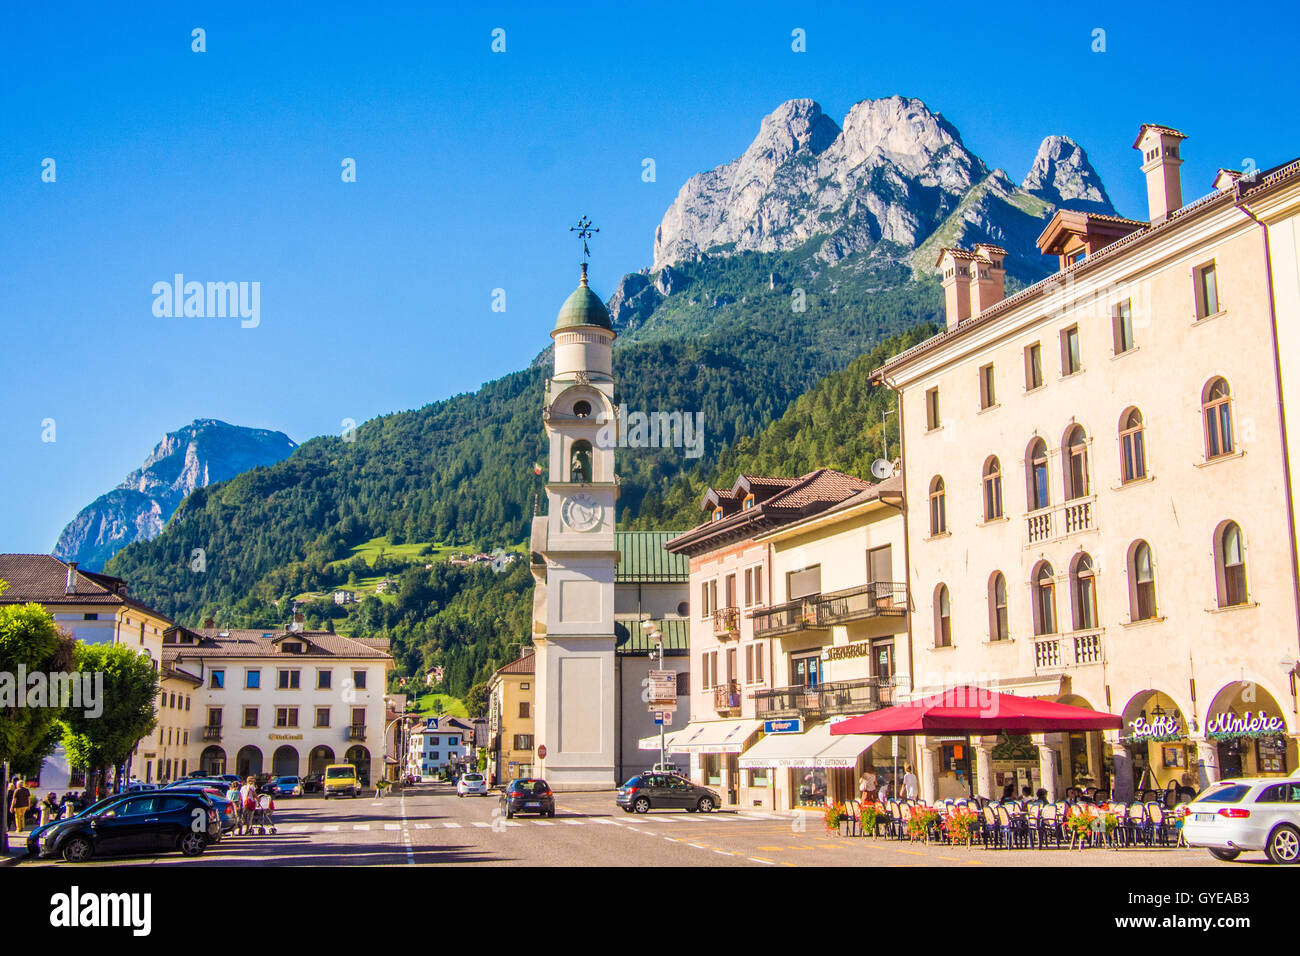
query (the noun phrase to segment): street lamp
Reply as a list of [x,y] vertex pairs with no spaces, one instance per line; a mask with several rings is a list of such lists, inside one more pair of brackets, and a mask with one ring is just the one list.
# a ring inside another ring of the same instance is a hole
[[[651,659],[660,671],[664,668],[664,658],[663,635],[656,627],[653,621],[645,620],[641,626],[647,637],[655,643],[655,648],[651,653]],[[659,767],[661,771],[666,763],[665,728],[663,717],[663,711],[659,711],[660,741],[660,756]]]

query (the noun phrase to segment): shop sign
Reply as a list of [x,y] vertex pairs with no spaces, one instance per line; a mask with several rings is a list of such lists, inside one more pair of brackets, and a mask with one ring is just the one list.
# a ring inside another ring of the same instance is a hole
[[280,734],[272,733],[267,735],[269,740],[303,740],[303,734]]
[[766,720],[764,724],[764,732],[767,734],[786,734],[784,733],[797,734],[803,732],[803,727],[802,718],[796,718],[792,719],[774,719]]
[[823,660],[828,662],[836,660],[858,658],[871,656],[872,650],[870,642],[857,642],[844,645],[833,645],[827,648],[823,656]]
[[1223,713],[1209,720],[1206,726],[1206,734],[1208,738],[1220,739],[1238,737],[1276,736],[1286,731],[1282,718],[1268,715],[1263,709],[1254,715],[1248,713],[1240,717],[1230,712]]
[[1164,715],[1148,721],[1141,716],[1130,722],[1131,733],[1127,737],[1131,740],[1143,740],[1154,741],[1182,739],[1183,735],[1178,715]]

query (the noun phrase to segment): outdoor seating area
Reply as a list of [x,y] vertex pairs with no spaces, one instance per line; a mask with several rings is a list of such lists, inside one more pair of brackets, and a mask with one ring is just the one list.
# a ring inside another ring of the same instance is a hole
[[824,817],[827,830],[848,837],[863,837],[1001,849],[1172,847],[1181,845],[1182,806],[1171,808],[1164,803],[1164,791],[1151,791],[1152,800],[1121,803],[1083,798],[1051,802],[957,798],[930,804],[921,801],[890,799],[865,804],[855,800],[825,806]]

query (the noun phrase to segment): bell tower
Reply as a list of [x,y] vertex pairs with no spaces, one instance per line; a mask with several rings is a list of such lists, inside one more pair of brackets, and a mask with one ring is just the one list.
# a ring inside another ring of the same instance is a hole
[[534,518],[532,551],[535,586],[533,640],[536,647],[535,775],[544,777],[555,791],[615,786],[614,578],[617,555],[614,533],[618,480],[614,470],[617,426],[612,363],[613,329],[607,309],[588,284],[586,239],[595,231],[584,217],[574,229],[585,242],[579,286],[562,305],[552,332],[555,364],[544,395],[543,422],[549,444],[546,516]]

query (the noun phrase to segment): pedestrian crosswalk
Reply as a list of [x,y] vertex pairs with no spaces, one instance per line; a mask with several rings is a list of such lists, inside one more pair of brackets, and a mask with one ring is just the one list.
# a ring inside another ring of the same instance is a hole
[[[446,829],[459,829],[467,826],[478,829],[537,826],[552,827],[557,825],[580,826],[590,824],[625,827],[637,827],[650,824],[650,829],[672,829],[684,824],[701,824],[716,823],[737,824],[783,820],[780,814],[753,811],[741,813],[664,813],[630,814],[624,819],[602,816],[562,816],[552,819],[528,817],[508,820],[459,822],[450,820],[407,824],[408,829],[431,830],[440,826]],[[372,823],[326,824],[292,823],[277,827],[280,834],[338,833],[342,830],[365,832],[372,830]],[[403,831],[403,824],[375,821],[374,828],[389,832]]]

